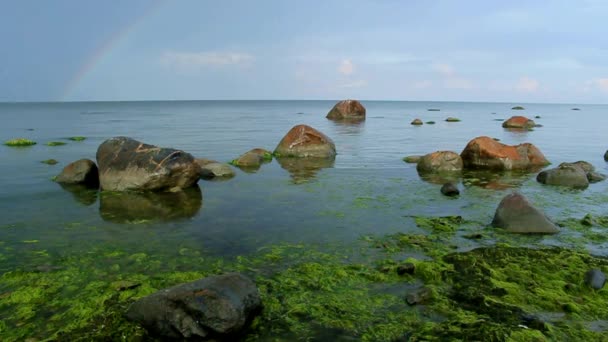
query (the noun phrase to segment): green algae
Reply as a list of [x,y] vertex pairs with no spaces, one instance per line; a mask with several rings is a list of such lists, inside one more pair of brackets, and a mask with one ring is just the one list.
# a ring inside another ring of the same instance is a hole
[[44,160],[40,162],[48,165],[55,165],[59,162],[57,160],[53,159],[46,159],[48,160]]
[[67,144],[65,142],[57,141],[50,141],[52,142],[48,142],[44,145],[51,146],[62,146]]
[[86,137],[82,136],[72,136],[74,137],[69,137],[67,138],[68,140],[80,142],[86,140]]
[[458,227],[465,222],[461,216],[447,216],[443,217],[415,217],[415,221],[417,226],[431,231],[437,233],[455,233]]
[[37,144],[36,142],[28,139],[22,138],[15,138],[17,139],[12,139],[4,142],[4,145],[12,147],[23,147],[32,146]]

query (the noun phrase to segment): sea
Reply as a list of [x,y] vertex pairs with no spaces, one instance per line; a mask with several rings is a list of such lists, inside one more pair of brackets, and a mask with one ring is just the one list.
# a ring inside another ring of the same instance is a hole
[[[251,255],[270,245],[289,243],[316,246],[356,244],[364,236],[420,231],[413,217],[457,215],[481,225],[489,224],[502,197],[514,191],[520,191],[555,221],[592,215],[608,215],[608,181],[597,183],[584,190],[573,190],[539,184],[535,174],[502,173],[466,175],[456,180],[461,193],[457,198],[448,198],[439,193],[442,181],[419,176],[414,165],[405,163],[402,157],[446,150],[460,153],[470,140],[479,136],[489,136],[510,145],[528,142],[538,147],[552,164],[584,160],[593,164],[598,172],[608,174],[608,163],[602,158],[608,147],[608,105],[565,104],[372,101],[361,101],[367,110],[366,121],[359,123],[338,123],[324,118],[337,101],[144,101],[122,102],[0,103],[0,141],[25,137],[38,142],[34,146],[17,148],[0,145],[0,273],[51,266],[63,260],[88,256],[103,247],[122,251],[128,255],[162,255],[166,258],[183,256],[186,252],[204,256],[229,258]],[[337,153],[335,161],[319,165],[282,164],[275,160],[255,170],[235,170],[235,177],[225,180],[199,180],[198,190],[170,198],[157,198],[151,195],[114,196],[93,191],[82,191],[63,187],[52,180],[68,163],[83,158],[94,160],[98,146],[108,138],[126,136],[149,144],[185,150],[195,157],[227,162],[255,147],[273,150],[289,129],[298,124],[310,125],[328,136],[335,142]],[[541,126],[529,131],[504,130],[501,121],[514,115],[525,115]],[[593,254],[608,256],[608,245],[598,244],[593,247]],[[548,245],[562,245],[558,238],[546,237],[541,240]],[[416,126],[410,124],[415,118],[436,123]],[[59,161],[55,166],[40,162],[51,158]],[[66,139],[73,136],[87,137],[83,142]],[[53,141],[66,142],[61,146],[46,146]],[[448,117],[459,118],[460,122],[445,122]],[[525,110],[511,110],[516,105],[524,106]],[[468,241],[462,248],[476,247]]]

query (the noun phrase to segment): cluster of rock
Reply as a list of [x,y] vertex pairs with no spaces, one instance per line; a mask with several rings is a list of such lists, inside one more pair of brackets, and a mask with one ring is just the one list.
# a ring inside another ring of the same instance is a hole
[[589,186],[589,184],[599,182],[606,179],[606,176],[600,173],[596,172],[594,166],[587,162],[583,161],[578,161],[573,163],[561,163],[558,167],[540,172],[537,176],[537,181],[543,184],[569,187],[574,188],[579,188],[583,189]]

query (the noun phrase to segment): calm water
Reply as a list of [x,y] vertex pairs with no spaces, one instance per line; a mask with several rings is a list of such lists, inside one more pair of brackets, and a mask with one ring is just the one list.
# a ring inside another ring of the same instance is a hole
[[[501,179],[461,182],[461,197],[449,200],[439,193],[439,185],[420,180],[414,165],[402,163],[403,156],[442,150],[461,151],[469,140],[480,135],[490,135],[508,144],[535,143],[553,164],[565,161],[587,160],[601,172],[608,173],[608,168],[602,157],[608,146],[605,129],[608,125],[608,106],[528,104],[525,111],[512,111],[509,103],[391,102],[366,102],[367,120],[361,124],[336,124],[324,118],[334,101],[194,101],[188,102],[44,103],[0,104],[0,141],[23,136],[37,141],[38,145],[27,148],[0,147],[0,272],[28,264],[32,252],[43,250],[51,257],[84,253],[94,246],[106,244],[133,252],[161,252],[188,248],[212,255],[233,255],[250,253],[268,244],[282,242],[333,243],[355,241],[362,235],[416,230],[411,215],[458,215],[483,223],[490,222],[498,201],[515,186],[556,220],[572,217],[582,217],[586,212],[608,215],[608,182],[594,184],[584,191],[571,191],[543,186],[534,181],[535,174],[521,177],[506,175]],[[69,192],[50,180],[69,162],[82,158],[94,159],[98,144],[113,136],[129,136],[150,144],[182,149],[198,157],[228,161],[256,146],[272,150],[292,125],[307,123],[331,137],[336,143],[338,154],[334,164],[318,170],[301,172],[273,161],[254,173],[237,172],[236,177],[228,181],[199,183],[202,194],[196,193],[175,199],[135,198],[102,198],[96,193],[83,194]],[[512,115],[541,116],[536,121],[544,126],[529,132],[509,132],[496,119],[506,119]],[[87,140],[50,148],[45,143],[77,135],[86,136]],[[415,118],[437,121],[435,125],[412,126],[408,123]],[[147,212],[128,211],[133,202],[152,208]],[[53,167],[39,162],[50,157],[61,162]],[[442,121],[449,116],[459,117],[462,122],[450,123]],[[601,246],[595,252],[606,254]],[[427,108],[441,108],[432,112]]]

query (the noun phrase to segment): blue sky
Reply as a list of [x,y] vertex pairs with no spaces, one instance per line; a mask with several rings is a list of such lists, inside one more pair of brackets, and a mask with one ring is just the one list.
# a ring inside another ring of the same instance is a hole
[[47,1],[25,0],[0,0],[0,101],[240,99],[328,99],[478,101],[588,103],[608,103],[608,0],[553,1],[414,1],[388,0],[298,1],[276,0],[244,1],[172,0],[61,0]]

